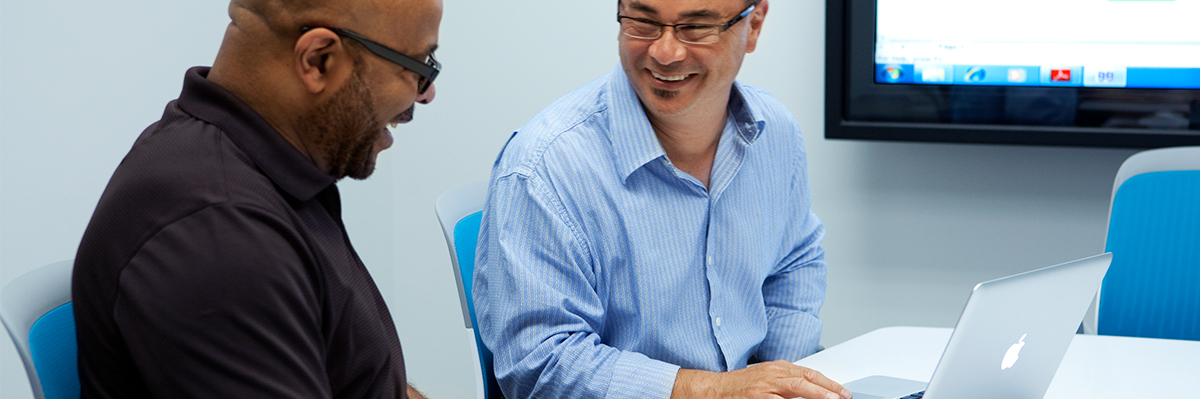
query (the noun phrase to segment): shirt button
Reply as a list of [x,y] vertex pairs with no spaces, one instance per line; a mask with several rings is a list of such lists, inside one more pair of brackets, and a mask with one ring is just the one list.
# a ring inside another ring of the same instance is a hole
[[708,256],[706,262],[707,260],[707,265],[711,266],[713,263],[713,258],[712,256]]
[[721,319],[720,317],[716,317],[714,321],[714,323],[716,327],[720,327],[721,325]]

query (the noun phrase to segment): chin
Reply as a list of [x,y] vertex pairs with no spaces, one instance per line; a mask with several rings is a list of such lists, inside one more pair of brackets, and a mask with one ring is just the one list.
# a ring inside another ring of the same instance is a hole
[[374,158],[372,158],[359,168],[349,173],[345,176],[355,180],[364,180],[371,176],[375,169],[376,164]]
[[695,101],[687,101],[681,93],[677,92],[667,92],[670,93],[675,93],[664,96],[656,89],[651,89],[649,93],[641,97],[643,105],[652,111],[656,116],[663,117],[669,117],[683,115],[695,108]]

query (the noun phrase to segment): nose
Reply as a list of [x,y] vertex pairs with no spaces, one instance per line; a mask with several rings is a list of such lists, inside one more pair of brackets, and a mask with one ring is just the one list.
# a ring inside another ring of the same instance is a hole
[[436,84],[432,82],[427,89],[424,94],[419,94],[416,99],[416,102],[422,104],[427,104],[433,101],[436,94]]
[[674,37],[674,29],[665,28],[662,35],[652,43],[649,49],[649,55],[661,65],[668,65],[675,62],[682,61],[686,56],[686,49],[683,43]]

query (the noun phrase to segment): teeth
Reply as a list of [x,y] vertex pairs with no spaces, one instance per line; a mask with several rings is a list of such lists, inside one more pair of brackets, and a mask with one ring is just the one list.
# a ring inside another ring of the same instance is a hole
[[652,74],[655,78],[666,81],[680,81],[685,79],[688,75],[668,76],[664,76],[652,71]]

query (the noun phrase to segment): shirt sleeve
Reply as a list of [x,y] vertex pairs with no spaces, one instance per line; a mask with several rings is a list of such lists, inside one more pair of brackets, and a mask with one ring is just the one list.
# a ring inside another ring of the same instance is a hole
[[210,207],[170,224],[151,238],[131,260],[120,277],[120,291],[114,309],[115,320],[133,359],[153,396],[167,398],[331,398],[325,364],[325,344],[323,340],[317,270],[300,235],[269,213],[227,206]]
[[790,217],[790,222],[783,236],[781,261],[774,272],[764,282],[763,295],[767,313],[768,327],[767,333],[755,356],[764,361],[778,360],[795,361],[816,352],[823,326],[818,316],[825,297],[827,267],[824,250],[821,246],[825,233],[824,226],[811,208],[812,198],[809,186],[803,146],[801,141],[792,182],[791,192],[796,204]]
[[482,339],[494,353],[494,371],[505,396],[510,398],[551,397],[595,398],[669,398],[679,367],[634,352],[622,351],[604,344],[598,330],[604,323],[605,307],[596,290],[601,289],[591,251],[577,223],[573,223],[554,192],[540,178],[513,174],[497,178],[493,181],[481,228],[473,295]]

